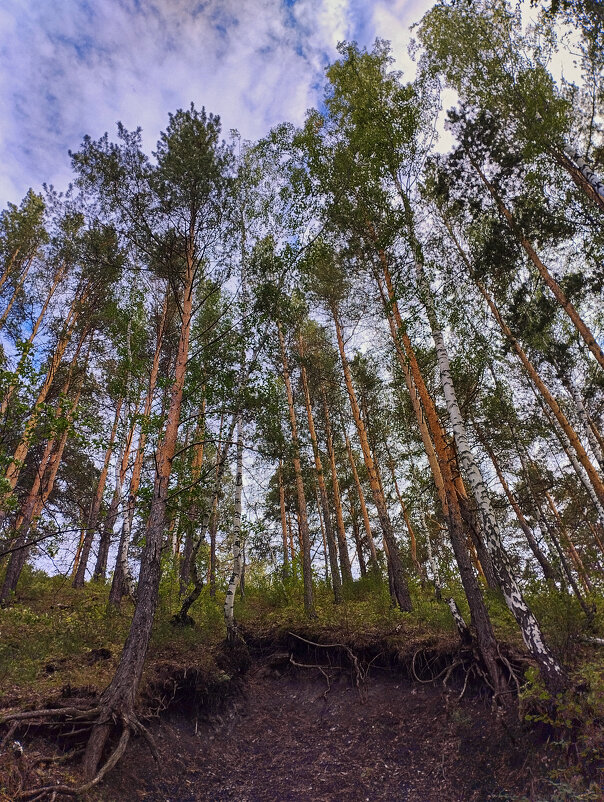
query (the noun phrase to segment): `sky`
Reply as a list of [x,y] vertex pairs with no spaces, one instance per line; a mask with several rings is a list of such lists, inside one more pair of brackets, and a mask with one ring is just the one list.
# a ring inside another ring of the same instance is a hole
[[433,5],[434,0],[204,0],[5,0],[0,7],[0,210],[9,202],[19,203],[29,187],[39,190],[44,181],[64,190],[71,177],[69,150],[77,150],[85,133],[96,139],[106,131],[114,137],[118,120],[130,129],[141,126],[146,150],[151,152],[172,111],[194,104],[221,116],[224,134],[236,127],[244,138],[257,139],[280,121],[302,122],[306,110],[319,102],[324,68],[337,55],[336,44],[345,39],[370,47],[376,37],[391,40],[398,67],[410,74],[413,66],[407,54],[411,26]]

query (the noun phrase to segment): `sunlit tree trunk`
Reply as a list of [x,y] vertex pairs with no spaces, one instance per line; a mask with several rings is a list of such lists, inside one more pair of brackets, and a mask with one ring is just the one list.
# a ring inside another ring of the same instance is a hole
[[[325,533],[335,602],[339,603],[341,599],[341,577],[338,565],[336,544],[332,524],[325,480],[318,444],[312,409],[311,399],[308,384],[306,369],[302,362],[301,367],[301,379],[305,402],[309,430],[315,464],[323,525],[325,529]],[[304,355],[304,346],[301,334],[298,341],[299,353],[302,360]]]
[[370,552],[370,563],[374,571],[379,572],[379,566],[376,549],[363,490],[360,480],[350,440],[344,428],[344,435],[348,457],[360,505],[361,514]]
[[335,451],[333,441],[333,435],[329,410],[325,394],[323,393],[322,398],[324,419],[326,435],[326,443],[330,466],[332,489],[332,494],[334,505],[334,509],[336,520],[336,529],[338,537],[338,546],[342,579],[345,582],[352,582],[352,577],[351,564],[346,539],[346,535],[342,509],[340,489],[337,473],[337,468]]
[[345,351],[341,327],[337,307],[333,303],[330,309],[334,322],[343,372],[354,420],[356,426],[373,497],[387,549],[389,554],[395,592],[398,603],[402,611],[410,611],[412,607],[407,581],[383,495],[379,483],[365,428],[353,385],[352,378]]
[[555,417],[558,425],[563,432],[576,456],[576,458],[584,468],[600,501],[604,503],[604,485],[588,456],[576,432],[566,417],[555,398],[545,384],[505,322],[494,302],[481,281],[474,280],[477,286],[488,305],[495,319],[523,365],[534,386]]
[[[38,392],[33,408],[12,458],[6,470],[5,479],[12,492],[16,487],[23,464],[28,453],[43,406],[65,352],[70,342],[79,314],[79,307],[83,299],[78,293],[71,306],[66,319],[63,330],[54,348],[44,380]],[[84,340],[88,335],[89,329],[84,326],[77,349],[79,350]]]
[[281,526],[283,546],[283,569],[285,575],[289,574],[288,529],[285,501],[285,491],[283,483],[283,463],[281,459],[279,460],[278,475],[279,490],[280,512]]
[[[90,345],[84,361],[82,377],[75,396],[69,404],[69,408],[65,411],[61,402],[56,412],[64,418],[64,429],[55,449],[56,438],[52,438],[47,444],[32,486],[17,521],[18,535],[14,543],[15,550],[11,554],[0,595],[0,603],[4,604],[16,589],[19,578],[28,557],[30,548],[29,535],[35,520],[41,512],[53,489],[69,434],[71,425],[79,403],[86,372],[90,350]],[[71,363],[67,377],[60,396],[65,397],[69,391],[79,352],[79,348]]]
[[416,267],[419,292],[427,313],[433,337],[442,387],[461,465],[468,480],[476,502],[487,547],[499,579],[499,583],[508,607],[516,619],[527,647],[539,665],[544,681],[550,690],[559,691],[567,685],[564,672],[545,641],[538,623],[526,602],[514,575],[508,556],[503,547],[498,522],[492,507],[485,483],[468,441],[451,374],[448,354],[442,333],[438,325],[428,282],[423,271],[423,265],[416,259]]
[[181,325],[168,413],[163,435],[157,451],[155,463],[155,478],[149,516],[145,532],[145,543],[141,560],[136,604],[128,636],[116,670],[111,682],[100,698],[102,713],[89,738],[83,762],[85,777],[94,777],[106,741],[110,733],[112,717],[132,716],[149,641],[157,603],[161,572],[161,552],[172,463],[176,448],[185,378],[189,353],[189,345],[193,308],[193,290],[196,271],[190,241],[187,245],[186,263],[183,279],[181,309]]
[[293,461],[296,483],[297,501],[302,543],[302,569],[304,585],[304,603],[306,614],[311,617],[315,616],[313,596],[311,558],[310,549],[310,540],[305,497],[299,450],[296,415],[283,334],[280,321],[277,326],[281,355],[284,381],[286,389],[291,431],[293,452]]

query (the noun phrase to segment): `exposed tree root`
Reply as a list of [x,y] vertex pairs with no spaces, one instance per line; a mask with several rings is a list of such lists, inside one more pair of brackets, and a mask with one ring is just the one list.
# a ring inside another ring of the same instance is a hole
[[59,794],[66,796],[77,796],[86,792],[98,784],[105,776],[119,761],[125,752],[133,729],[124,717],[123,722],[123,728],[121,736],[117,746],[106,762],[91,780],[79,786],[75,787],[64,785],[45,786],[21,792],[16,798],[20,800],[42,800],[47,797],[50,799],[55,798]]
[[[139,732],[145,739],[156,762],[159,763],[159,755],[154,741],[148,729],[137,719],[131,716],[121,715],[122,732],[117,745],[106,761],[91,779],[79,786],[57,785],[50,785],[19,791],[14,799],[33,801],[39,800],[54,800],[59,795],[76,797],[96,786],[119,761],[124,754],[131,736]],[[107,723],[99,720],[102,708],[83,710],[76,708],[51,708],[41,710],[18,712],[3,716],[2,723],[12,722],[2,741],[2,747],[12,738],[18,727],[25,724],[30,725],[36,720],[64,718],[68,721],[89,721],[92,726],[79,729],[67,735],[89,732],[96,725]],[[75,749],[56,757],[43,757],[36,760],[33,765],[44,763],[63,763],[82,753],[82,749]]]
[[350,647],[345,644],[340,643],[326,644],[311,641],[290,631],[288,634],[301,641],[318,648],[329,649],[333,648],[342,649],[347,655],[350,661],[353,672],[354,681],[356,686],[359,691],[366,680],[369,667],[362,666],[358,658]]
[[290,655],[289,662],[296,667],[303,668],[314,668],[319,670],[324,677],[327,683],[327,688],[322,695],[325,700],[327,695],[331,689],[331,684],[327,673],[320,664],[308,664],[300,663],[294,660]]

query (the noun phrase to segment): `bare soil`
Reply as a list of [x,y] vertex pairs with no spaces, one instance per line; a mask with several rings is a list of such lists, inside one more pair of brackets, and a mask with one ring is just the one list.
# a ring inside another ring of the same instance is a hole
[[394,802],[481,802],[504,799],[527,786],[535,757],[514,728],[518,726],[495,715],[486,694],[460,697],[460,688],[443,689],[442,684],[413,682],[386,668],[373,668],[365,682],[358,684],[352,671],[341,667],[297,668],[272,656],[255,662],[243,681],[239,695],[219,714],[204,722],[180,713],[164,719],[153,729],[162,764],[157,768],[142,738],[135,740],[122,762],[95,794],[95,799],[111,802],[228,802],[291,802],[383,801]]

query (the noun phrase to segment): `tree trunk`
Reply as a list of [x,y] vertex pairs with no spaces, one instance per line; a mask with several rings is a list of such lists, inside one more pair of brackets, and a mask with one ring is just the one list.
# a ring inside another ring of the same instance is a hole
[[309,532],[305,497],[299,450],[299,444],[297,430],[297,422],[284,339],[280,322],[278,320],[277,325],[283,369],[283,374],[286,390],[290,421],[293,452],[293,461],[296,483],[297,501],[302,543],[302,570],[304,585],[304,605],[306,614],[312,618],[316,617],[313,598],[312,573]]
[[[0,595],[0,603],[4,604],[16,589],[20,575],[27,560],[31,544],[28,539],[31,528],[52,492],[70,430],[70,426],[78,406],[85,377],[85,366],[82,379],[65,417],[65,427],[55,451],[53,452],[55,437],[47,443],[40,467],[20,516],[17,539],[14,545],[20,547],[11,553],[4,581]],[[62,389],[61,397],[65,397],[69,389],[79,350],[78,349],[70,367],[66,381]],[[57,411],[60,416],[63,412],[62,404],[59,402]],[[90,350],[90,345],[84,362],[87,366]]]
[[73,588],[80,588],[84,586],[86,570],[99,516],[112,454],[123,402],[121,397],[117,403],[116,411],[110,437],[109,444],[105,453],[104,462],[97,484],[95,493],[86,522],[86,530],[77,569],[73,581]]
[[281,459],[279,460],[278,475],[279,489],[280,511],[281,524],[283,547],[283,567],[284,575],[289,575],[288,533],[288,529],[285,502],[285,492],[283,482],[283,463]]
[[354,420],[357,430],[373,496],[384,538],[390,558],[390,564],[392,568],[394,588],[397,601],[401,610],[410,611],[412,607],[407,581],[383,495],[379,483],[365,428],[352,382],[352,378],[346,355],[340,322],[336,305],[332,304],[330,309],[334,322],[343,372]]
[[597,430],[586,409],[580,392],[573,382],[571,378],[566,378],[563,382],[575,404],[578,416],[582,424],[588,442],[601,470],[604,471],[604,451]]
[[157,450],[154,487],[149,516],[145,532],[145,543],[141,560],[136,604],[131,625],[118,666],[111,682],[100,698],[101,714],[93,729],[87,745],[83,761],[84,774],[88,778],[94,777],[104,746],[112,727],[111,721],[115,715],[129,726],[134,714],[135,700],[147,651],[156,609],[161,575],[161,552],[166,515],[166,508],[172,463],[176,448],[188,355],[193,306],[193,291],[196,268],[188,245],[185,275],[183,279],[183,293],[181,311],[181,326],[169,407],[163,438]]
[[416,259],[416,266],[419,292],[427,312],[435,346],[442,387],[461,465],[467,477],[476,502],[487,547],[495,569],[508,607],[516,619],[527,647],[540,667],[544,682],[552,692],[560,691],[567,685],[564,672],[546,643],[538,623],[526,602],[516,581],[508,556],[503,547],[499,528],[482,475],[470,447],[452,379],[448,354],[442,333],[438,326],[429,285],[423,271],[423,265]]
[[[325,530],[335,604],[340,603],[342,599],[341,588],[342,582],[338,565],[336,543],[333,530],[325,481],[312,410],[312,406],[308,384],[306,369],[302,362],[301,367],[301,378],[306,408],[309,431],[311,439],[319,492],[322,519]],[[303,361],[304,349],[301,333],[298,340],[299,354]]]
[[355,461],[350,440],[344,427],[344,435],[348,457],[360,505],[361,514],[370,552],[370,565],[375,572],[380,573],[379,564],[374,540],[364,494]]
[[65,274],[65,265],[64,262],[55,274],[52,284],[46,296],[45,300],[27,341],[26,349],[24,348],[14,373],[14,378],[11,382],[3,399],[0,406],[0,415],[4,416],[6,412],[15,389],[18,385],[21,373],[27,361],[30,351],[31,346],[44,319],[49,305],[58,285]]
[[478,426],[474,424],[477,433],[483,446],[487,452],[495,469],[499,481],[509,502],[513,509],[519,524],[526,538],[530,548],[541,567],[546,580],[554,581],[557,577],[555,571],[537,542],[533,533],[521,510],[519,505],[506,480],[494,452],[483,436]]
[[359,568],[361,577],[365,577],[367,574],[367,567],[363,550],[363,545],[360,530],[359,520],[356,507],[354,500],[354,495],[351,487],[348,492],[348,497],[350,508],[350,514],[354,540],[359,564]]
[[520,229],[513,215],[505,205],[493,186],[487,179],[475,160],[469,157],[472,165],[493,198],[500,212],[507,222],[545,283],[570,319],[581,337],[602,368],[604,368],[604,353],[595,339],[591,331],[582,319],[557,282],[550,273],[538,255],[530,242]]
[[[78,305],[82,299],[77,297],[73,302],[64,325],[63,332],[58,341],[53,352],[47,372],[42,385],[39,390],[29,418],[25,426],[20,440],[5,473],[5,479],[11,491],[15,489],[37,425],[40,413],[66,349],[70,341],[79,314]],[[85,327],[82,333],[76,350],[78,353],[89,332],[89,328]]]
[[193,438],[195,443],[191,470],[191,484],[194,497],[190,502],[187,514],[187,524],[185,532],[185,543],[180,563],[180,596],[185,593],[190,580],[190,564],[193,548],[194,530],[199,514],[198,504],[195,496],[199,491],[198,485],[203,464],[205,439],[205,412],[206,408],[205,387],[203,389],[204,394]]
[[33,261],[33,254],[27,261],[15,287],[7,306],[0,317],[0,330],[3,328],[7,321],[11,310],[21,291],[26,277]]
[[335,451],[333,443],[333,436],[328,406],[324,392],[322,396],[324,417],[326,436],[326,442],[328,455],[330,462],[332,489],[336,519],[336,529],[338,536],[338,545],[340,561],[341,574],[343,582],[352,582],[352,575],[350,559],[347,545],[345,528],[342,511],[340,490],[337,474],[337,469]]
[[514,337],[501,315],[494,302],[481,282],[474,280],[492,312],[502,331],[518,356],[535,387],[553,414],[559,426],[562,430],[577,458],[585,470],[599,499],[604,503],[604,485],[583,447],[577,434],[561,409],[558,403],[543,381],[520,345]]
[[549,492],[545,491],[545,497],[557,523],[559,531],[563,537],[567,547],[568,552],[575,567],[577,573],[586,593],[590,593],[593,589],[593,587],[582,560],[575,547],[570,537],[554,501]]
[[225,622],[227,629],[227,639],[232,642],[236,639],[236,631],[233,610],[235,594],[241,578],[243,564],[242,557],[241,530],[243,471],[243,425],[241,413],[237,419],[237,442],[236,475],[233,524],[233,571],[227,589],[224,607]]

